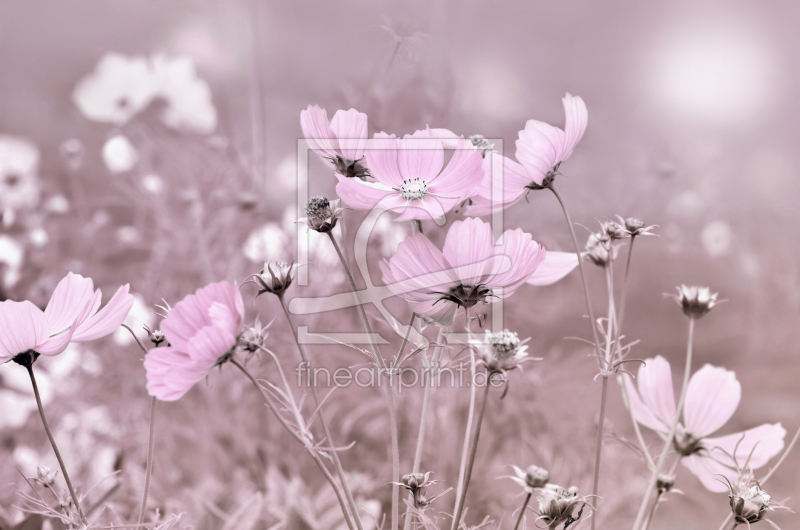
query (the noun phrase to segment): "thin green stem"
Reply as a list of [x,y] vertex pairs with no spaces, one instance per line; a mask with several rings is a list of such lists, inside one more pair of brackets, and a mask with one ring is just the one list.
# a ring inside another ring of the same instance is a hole
[[66,467],[51,431],[44,412],[38,388],[32,367],[32,361],[24,365],[27,369],[30,377],[35,397],[42,422],[56,457],[59,464],[73,502],[78,512],[82,522],[88,526],[88,523],[80,505],[79,501],[67,472]]
[[660,500],[663,493],[659,491],[653,503],[650,511],[644,524],[643,530],[647,530],[648,529]]
[[[386,385],[387,402],[390,422],[390,432],[392,451],[392,492],[391,499],[392,513],[391,526],[392,530],[399,528],[399,488],[398,484],[400,480],[399,443],[398,427],[392,386],[390,378],[390,384]],[[346,259],[332,232],[327,232],[329,237],[336,251],[345,270],[357,302],[356,305],[364,327],[367,333],[375,364],[383,374],[387,374],[387,367],[382,357],[378,346],[373,339],[371,327],[357,288],[352,272]]]
[[676,433],[679,420],[684,404],[691,372],[693,349],[693,340],[695,325],[695,319],[690,318],[689,323],[685,369],[681,393],[672,423],[671,427],[658,460],[652,472],[651,477],[633,527],[634,530],[638,530],[642,528],[642,524],[651,495],[656,485],[659,473],[666,459]]
[[[602,359],[600,341],[596,327],[596,323],[592,306],[590,293],[582,264],[582,257],[572,222],[569,214],[562,199],[555,189],[552,182],[549,188],[557,199],[561,207],[567,222],[573,241],[578,260],[578,266],[583,286],[588,311],[596,349],[596,353],[600,359]],[[601,368],[603,364],[601,360]]]
[[525,511],[531,498],[532,494],[533,493],[528,493],[524,502],[519,516],[515,525],[514,530],[518,530],[519,526],[520,525],[525,513]]
[[459,509],[454,520],[459,521],[463,512],[476,454],[484,415],[489,396],[490,383],[492,374],[487,372],[487,376],[483,398],[475,429],[472,445],[463,484],[459,505]]
[[243,365],[231,358],[229,362],[236,366],[251,382],[259,392],[262,397],[275,416],[284,428],[300,443],[306,448],[310,455],[332,487],[339,503],[349,529],[355,530],[347,504],[341,493],[340,488],[336,481],[313,448],[309,447],[306,441],[299,436],[279,413],[273,402],[271,397]]
[[[357,511],[357,507],[347,482],[346,477],[335,447],[334,441],[327,425],[315,385],[311,384],[310,388],[320,422],[326,441],[332,448],[330,453],[335,468],[354,518],[358,530],[363,530],[361,521]],[[299,351],[302,359],[306,366],[311,370],[311,365],[302,343],[299,339],[298,331],[284,298],[282,294],[278,294],[278,298],[291,328]]]
[[158,401],[155,395],[152,400],[150,415],[149,430],[149,440],[146,467],[146,471],[144,488],[141,505],[137,522],[138,526],[142,526],[145,518],[147,501],[149,492],[150,480],[152,473],[154,447],[155,425],[156,406]]

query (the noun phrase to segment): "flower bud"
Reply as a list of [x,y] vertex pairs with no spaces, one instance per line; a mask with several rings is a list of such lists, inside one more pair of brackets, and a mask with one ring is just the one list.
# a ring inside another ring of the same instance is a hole
[[586,499],[581,495],[580,497],[578,488],[573,486],[566,490],[559,486],[552,484],[548,484],[540,490],[542,493],[538,498],[540,516],[539,519],[550,528],[555,528],[561,524],[571,521],[577,521],[581,514],[573,517],[573,512],[578,503],[586,503]]
[[253,282],[257,284],[260,288],[257,296],[268,292],[281,296],[291,284],[293,280],[293,274],[296,268],[295,263],[277,262],[266,262],[260,273],[251,277]]
[[474,341],[473,344],[477,349],[480,358],[490,372],[502,372],[514,369],[518,366],[527,355],[527,348],[519,338],[517,333],[506,330],[495,333],[487,331],[483,342]]
[[252,327],[246,328],[241,337],[239,344],[243,350],[250,354],[254,353],[266,346],[266,340],[269,334],[268,326],[263,326],[260,321],[260,318],[257,317]]
[[540,488],[545,486],[549,482],[550,476],[549,472],[543,468],[531,464],[527,469],[525,476],[526,485],[532,488]]
[[657,490],[661,493],[669,492],[674,485],[675,481],[675,477],[671,475],[659,474],[657,478],[656,486]]
[[772,508],[769,505],[772,497],[762,490],[757,484],[748,488],[743,489],[735,494],[730,495],[730,504],[734,517],[735,523],[749,525],[763,519]]
[[644,221],[637,218],[631,217],[625,220],[625,227],[629,232],[633,233],[645,227]]
[[709,287],[688,286],[682,285],[677,287],[678,295],[670,295],[678,304],[681,307],[684,314],[691,319],[698,319],[710,311],[717,303],[717,299],[718,293],[711,293]]
[[54,482],[55,476],[48,466],[40,465],[37,468],[37,477],[39,481],[46,486],[52,486]]
[[401,479],[402,483],[409,489],[413,490],[417,489],[421,487],[425,481],[425,475],[418,473],[412,473],[404,475]]
[[598,233],[589,235],[585,249],[582,255],[590,260],[596,265],[603,267],[607,266],[610,261],[616,257],[618,248],[612,243],[610,237],[605,233]]
[[337,199],[331,202],[325,196],[318,196],[310,199],[307,203],[305,209],[307,216],[299,221],[306,223],[310,229],[323,233],[330,232],[335,226],[339,218],[341,218],[344,209],[339,206],[341,200]]
[[166,340],[164,333],[160,330],[152,330],[145,324],[144,328],[147,333],[150,340],[153,344],[157,347]]

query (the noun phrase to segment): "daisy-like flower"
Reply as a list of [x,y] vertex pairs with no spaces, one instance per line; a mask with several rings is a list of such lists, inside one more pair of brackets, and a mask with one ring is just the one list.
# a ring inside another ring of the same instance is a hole
[[494,246],[489,224],[474,217],[453,223],[448,231],[442,252],[422,234],[408,237],[399,245],[397,253],[389,260],[380,263],[384,281],[394,293],[402,296],[416,313],[428,321],[450,325],[459,306],[468,308],[480,303],[489,303],[495,298],[504,298],[513,294],[536,270],[545,258],[545,250],[526,233],[519,229],[505,231],[502,245]]
[[[786,432],[780,423],[766,424],[741,432],[718,437],[709,437],[729,420],[737,408],[741,398],[741,387],[735,376],[734,372],[707,364],[695,373],[688,384],[683,412],[684,422],[679,425],[673,444],[674,450],[682,456],[681,464],[696,475],[707,489],[716,492],[725,492],[727,487],[716,479],[721,475],[732,481],[737,481],[736,462],[744,462],[749,458],[749,466],[754,469],[760,468],[783,449]],[[633,408],[634,416],[639,423],[653,430],[663,438],[669,433],[676,409],[670,365],[663,357],[659,356],[654,359],[648,359],[638,372],[638,391],[628,374],[620,374],[619,381],[627,386],[630,402],[625,404]]]
[[444,169],[444,145],[429,128],[399,139],[381,132],[371,140],[366,155],[367,163],[375,182],[360,182],[338,175],[337,193],[347,205],[355,209],[368,210],[377,207],[399,213],[398,221],[435,219],[441,226],[445,214],[473,194],[483,178],[482,159],[481,152],[461,137],[452,158]]
[[537,522],[542,521],[549,528],[556,528],[563,523],[570,523],[578,520],[581,516],[582,508],[577,515],[573,513],[578,504],[587,504],[586,498],[579,494],[578,488],[574,486],[566,489],[554,484],[548,484],[539,490],[541,492],[538,498],[539,509]]
[[300,121],[304,136],[313,150],[333,163],[338,174],[348,178],[358,178],[364,180],[371,174],[362,161],[365,153],[368,137],[367,127],[368,123],[367,115],[352,108],[346,111],[338,110],[329,124],[326,110],[319,107],[309,105],[306,110],[301,111]]
[[39,354],[51,356],[61,353],[70,342],[81,342],[94,340],[112,333],[121,325],[133,305],[133,298],[127,284],[119,288],[103,309],[99,311],[101,302],[101,290],[94,291],[92,280],[70,272],[56,287],[44,312],[29,301],[0,301],[0,363],[14,359],[23,364],[35,361]]
[[147,387],[149,394],[161,400],[172,401],[179,399],[196,383],[203,379],[211,368],[228,360],[238,342],[244,319],[244,304],[240,293],[236,286],[225,281],[211,284],[184,298],[172,308],[161,326],[170,346],[151,349],[146,357],[144,364],[147,374]]
[[[741,471],[737,485],[733,486],[730,482],[725,483],[729,490],[729,500],[735,523],[749,527],[753,523],[759,522],[776,508],[786,508],[773,501],[771,496],[764,491],[754,479],[752,471],[749,467]],[[777,528],[773,522],[772,526]]]
[[[563,100],[566,117],[566,122],[564,130],[537,120],[529,120],[516,141],[516,162],[495,152],[484,159],[485,176],[483,181],[471,199],[473,203],[466,212],[470,215],[486,215],[497,209],[507,208],[522,199],[528,191],[545,188],[551,184],[561,164],[569,158],[586,129],[588,118],[586,106],[581,98],[567,93]],[[500,177],[500,186],[493,190],[491,181]]]
[[525,344],[529,339],[521,341],[516,333],[506,330],[494,333],[487,330],[483,341],[470,341],[476,349],[480,359],[488,371],[502,373],[516,368],[527,358],[527,348]]

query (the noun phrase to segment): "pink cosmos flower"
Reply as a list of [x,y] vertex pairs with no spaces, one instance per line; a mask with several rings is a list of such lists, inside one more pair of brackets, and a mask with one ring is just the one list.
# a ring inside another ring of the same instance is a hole
[[70,342],[83,342],[97,339],[111,333],[121,325],[134,303],[133,296],[129,294],[129,284],[121,286],[102,310],[98,311],[101,303],[101,290],[93,291],[93,280],[70,272],[56,287],[44,312],[29,301],[0,301],[0,362],[7,362],[19,354],[32,350],[39,354],[51,356],[61,353]]
[[319,107],[309,105],[307,109],[301,112],[300,122],[305,138],[313,149],[322,156],[330,160],[335,166],[339,174],[349,178],[357,177],[363,180],[369,176],[369,172],[361,161],[364,155],[368,138],[367,126],[368,122],[367,115],[352,108],[346,111],[338,110],[329,124],[326,110]]
[[[466,212],[470,215],[487,215],[495,209],[505,208],[521,200],[529,190],[545,188],[552,182],[562,162],[568,159],[587,128],[588,116],[586,106],[581,98],[567,93],[563,100],[566,117],[566,122],[564,130],[537,120],[529,120],[516,141],[516,162],[493,152],[491,157],[487,155],[484,161],[484,178],[472,199],[472,204]],[[492,180],[497,180],[499,183],[493,191]]]
[[209,285],[186,297],[170,310],[167,317],[161,324],[161,328],[171,346],[151,350],[147,355],[144,363],[147,373],[147,387],[149,394],[161,400],[172,401],[179,399],[204,377],[212,367],[227,360],[226,356],[236,344],[244,321],[244,304],[239,290],[227,281]]
[[[786,432],[780,423],[763,425],[738,433],[717,437],[709,437],[729,420],[738,406],[741,396],[741,387],[732,371],[706,364],[692,376],[688,385],[683,411],[684,423],[679,424],[673,447],[682,456],[681,463],[698,477],[706,488],[715,492],[724,492],[728,490],[727,486],[718,480],[720,474],[735,483],[737,478],[736,465],[730,457],[734,456],[740,467],[750,458],[749,465],[752,469],[759,469],[783,449]],[[655,431],[663,438],[669,433],[676,409],[670,365],[663,357],[659,356],[654,359],[648,359],[638,372],[638,392],[629,375],[620,376],[620,381],[627,386],[628,393],[636,420],[641,424]]]
[[494,298],[506,298],[528,280],[545,259],[546,251],[526,233],[519,229],[505,231],[502,245],[494,246],[490,225],[476,218],[468,218],[463,221],[454,222],[448,231],[442,252],[437,248],[422,234],[408,237],[399,245],[397,253],[389,260],[380,263],[384,280],[393,292],[405,298],[413,311],[427,320],[445,325],[451,325],[458,307],[470,307],[478,303],[489,303]]
[[338,175],[337,193],[347,205],[356,209],[371,209],[378,207],[400,213],[397,221],[435,219],[441,226],[445,214],[473,194],[483,178],[481,151],[475,149],[469,141],[459,138],[452,158],[444,169],[444,148],[442,143],[429,128],[400,139],[384,133],[376,134],[370,142],[366,155],[367,164],[376,182],[360,182]]

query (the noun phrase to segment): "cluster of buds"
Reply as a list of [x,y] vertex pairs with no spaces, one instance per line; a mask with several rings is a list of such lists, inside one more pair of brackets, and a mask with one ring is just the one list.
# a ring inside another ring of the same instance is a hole
[[420,509],[428,505],[441,495],[428,499],[423,494],[423,488],[435,484],[437,481],[429,479],[431,472],[423,473],[412,473],[404,475],[401,479],[401,483],[392,483],[406,489],[412,494],[415,508]]
[[480,359],[490,373],[502,373],[517,368],[524,361],[527,356],[526,352],[527,348],[524,344],[527,340],[521,341],[516,333],[507,330],[494,333],[486,330],[484,340],[481,342],[474,341],[473,343],[477,348]]
[[297,267],[296,263],[276,262],[267,262],[259,273],[251,276],[248,281],[254,283],[259,286],[257,297],[265,293],[271,293],[280,296],[286,291],[293,281],[293,275]]
[[566,527],[579,519],[582,513],[583,506],[576,516],[572,514],[578,504],[586,504],[586,499],[579,494],[578,488],[573,486],[568,489],[552,484],[547,484],[545,487],[540,489],[541,493],[537,500],[539,505],[539,519],[550,528],[555,528],[563,523]]
[[766,517],[769,512],[773,510],[772,505],[771,496],[761,489],[757,482],[753,481],[752,472],[748,470],[741,474],[736,488],[733,488],[729,482],[728,485],[730,491],[729,500],[735,523],[745,525],[749,528],[751,524],[759,521]]
[[335,227],[337,222],[342,216],[344,209],[340,205],[340,198],[332,201],[323,196],[318,196],[310,199],[306,204],[305,209],[307,217],[299,219],[299,222],[306,224],[311,229],[321,233],[325,233],[329,232]]
[[615,244],[613,239],[609,238],[607,233],[601,232],[591,234],[588,239],[583,253],[583,257],[588,259],[597,266],[606,267],[611,261],[617,257],[619,247]]
[[269,325],[265,326],[262,325],[259,317],[256,317],[255,321],[252,327],[247,327],[242,334],[239,341],[239,346],[247,354],[246,361],[266,345],[266,340],[269,334]]
[[677,288],[677,294],[668,295],[676,301],[686,316],[694,320],[699,319],[707,313],[718,303],[717,299],[718,293],[712,293],[708,287],[688,286],[682,285]]
[[151,342],[157,347],[161,344],[167,340],[164,334],[161,330],[152,330],[149,326],[145,325],[143,327],[147,334]]
[[45,487],[52,487],[55,481],[55,478],[57,473],[52,471],[49,467],[40,464],[37,468],[37,481]]

